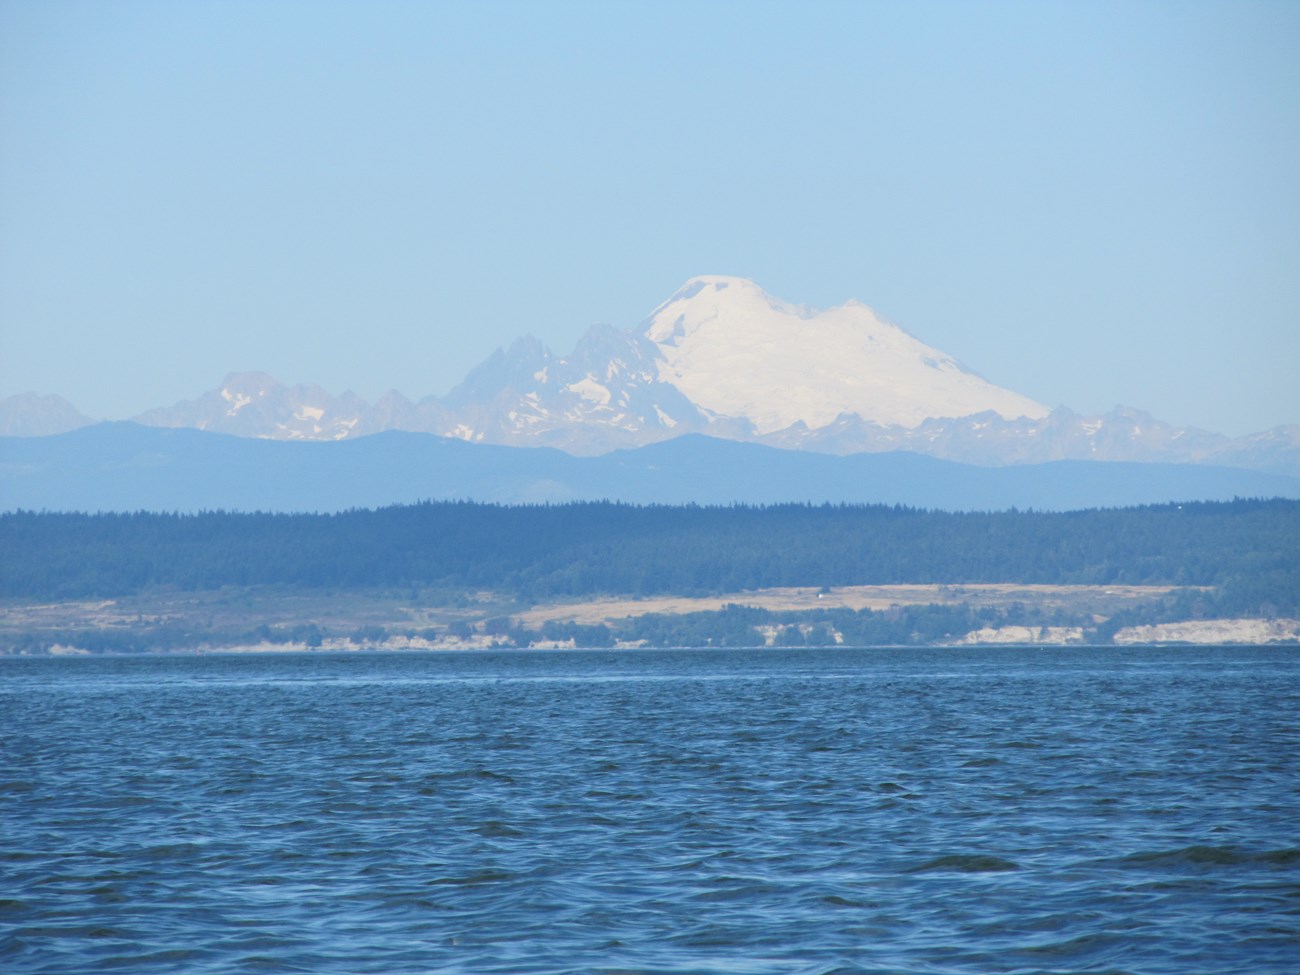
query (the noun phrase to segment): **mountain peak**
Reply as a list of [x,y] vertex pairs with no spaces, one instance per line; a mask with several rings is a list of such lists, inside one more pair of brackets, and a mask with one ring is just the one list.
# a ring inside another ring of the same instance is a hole
[[28,392],[0,399],[0,436],[42,436],[68,432],[96,422],[83,414],[64,398],[56,395],[44,395]]
[[685,326],[709,321],[721,315],[734,319],[769,312],[806,318],[811,312],[772,297],[752,280],[734,276],[708,275],[691,278],[665,302],[656,308],[642,326],[643,335],[655,342],[669,341],[682,335]]
[[932,416],[963,416],[991,409],[1005,418],[1046,416],[1046,406],[994,385],[962,368],[953,358],[926,345],[880,317],[857,300],[821,312],[775,298],[749,279],[724,276],[693,277],[652,314],[641,330],[644,337],[657,346],[661,357],[658,377],[714,416],[747,419],[759,434],[773,433],[801,423],[811,430],[826,427],[844,413],[855,413],[870,422],[914,427]]
[[281,383],[268,373],[258,371],[230,372],[222,381],[220,389],[229,391],[234,394],[253,395],[266,395],[273,391],[282,387]]

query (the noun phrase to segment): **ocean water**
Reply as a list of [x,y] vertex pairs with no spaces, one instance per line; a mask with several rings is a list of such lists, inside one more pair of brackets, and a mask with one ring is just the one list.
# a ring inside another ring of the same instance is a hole
[[1296,973],[1300,963],[1300,652],[1292,649],[865,650],[445,653],[0,660],[0,972],[596,973]]

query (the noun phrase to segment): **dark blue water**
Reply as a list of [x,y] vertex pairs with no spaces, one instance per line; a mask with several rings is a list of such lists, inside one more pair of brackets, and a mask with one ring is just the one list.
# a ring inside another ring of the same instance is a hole
[[1300,970],[1300,657],[1294,650],[582,652],[0,660],[0,972],[742,972],[746,973],[919,972],[1291,973]]

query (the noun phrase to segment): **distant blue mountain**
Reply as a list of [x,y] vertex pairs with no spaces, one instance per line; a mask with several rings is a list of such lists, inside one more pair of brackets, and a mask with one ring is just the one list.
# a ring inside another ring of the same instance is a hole
[[426,434],[391,431],[339,442],[258,440],[190,429],[165,429],[126,423],[102,423],[51,437],[0,437],[0,509],[67,511],[333,511],[436,499],[458,499],[515,504],[607,499],[637,503],[700,504],[803,502],[888,503],[947,510],[1072,509],[1243,497],[1300,498],[1300,478],[1232,468],[1184,464],[1071,461],[995,468],[966,465],[905,452],[835,456],[694,435],[595,457],[575,457],[555,449],[483,445]]

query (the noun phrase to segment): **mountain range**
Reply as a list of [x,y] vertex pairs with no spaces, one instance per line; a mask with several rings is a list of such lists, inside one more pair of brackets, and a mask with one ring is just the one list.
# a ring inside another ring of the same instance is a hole
[[[312,385],[285,386],[265,373],[232,373],[217,388],[189,401],[149,410],[133,419],[144,426],[195,429],[268,440],[349,440],[386,431],[419,432],[481,444],[552,447],[580,456],[645,446],[691,433],[788,449],[843,455],[902,451],[969,464],[996,466],[1079,460],[1205,464],[1300,476],[1300,426],[1290,425],[1236,439],[1191,427],[1173,427],[1140,410],[1118,407],[1105,415],[1081,416],[1064,407],[1053,409],[989,382],[855,301],[821,312],[782,302],[743,278],[708,276],[692,279],[633,330],[594,325],[568,356],[558,356],[530,335],[494,352],[446,396],[412,401],[393,390],[371,404],[349,392],[336,396]],[[39,436],[66,432],[95,422],[58,397],[27,394],[0,402],[0,436]]]
[[119,422],[101,423],[56,436],[0,438],[0,511],[175,511],[226,510],[292,512],[331,512],[429,500],[467,500],[511,504],[607,500],[646,504],[884,503],[954,511],[1023,509],[1062,510],[1255,497],[1300,498],[1300,478],[1208,465],[1070,461],[995,467],[967,465],[901,451],[843,456],[781,449],[690,434],[659,443],[592,456],[577,456],[552,448],[519,448],[395,430],[333,442],[256,439],[189,429],[166,429]]

